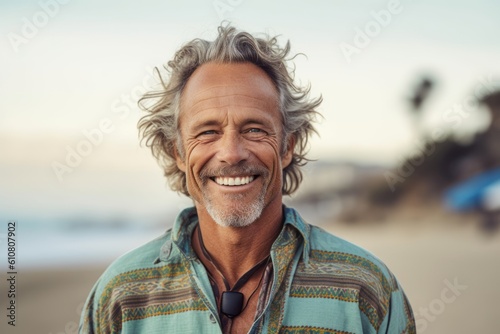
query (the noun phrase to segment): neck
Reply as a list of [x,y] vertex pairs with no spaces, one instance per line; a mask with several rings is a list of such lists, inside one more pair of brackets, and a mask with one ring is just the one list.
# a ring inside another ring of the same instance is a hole
[[[263,214],[259,219],[250,225],[245,227],[223,227],[214,222],[204,209],[197,207],[198,214],[201,232],[204,244],[212,259],[227,280],[231,286],[246,272],[256,264],[269,255],[271,247],[281,230],[283,216],[280,202],[279,208]],[[192,239],[194,248],[199,257],[203,261],[204,257],[202,253],[198,238],[194,235]]]

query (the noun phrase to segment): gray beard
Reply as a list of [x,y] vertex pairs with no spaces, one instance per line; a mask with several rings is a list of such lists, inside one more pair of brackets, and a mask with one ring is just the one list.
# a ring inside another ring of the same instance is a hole
[[222,227],[243,227],[251,225],[254,222],[260,217],[264,208],[264,194],[259,194],[258,199],[249,203],[244,203],[243,195],[232,195],[233,199],[240,200],[240,204],[236,207],[216,207],[212,202],[211,198],[206,193],[202,193],[206,204],[206,210],[215,222]]
[[266,192],[265,186],[262,188],[261,192],[256,199],[249,203],[245,200],[244,194],[228,195],[224,195],[228,200],[232,200],[238,203],[235,207],[230,207],[222,205],[218,206],[214,204],[210,193],[206,191],[206,185],[210,180],[210,176],[219,175],[239,174],[246,175],[259,175],[266,180],[269,174],[267,168],[257,165],[250,166],[248,165],[240,165],[238,166],[228,166],[214,169],[204,168],[200,174],[203,184],[202,194],[205,204],[205,208],[214,221],[219,225],[223,227],[242,227],[249,226],[260,217],[264,209],[264,199]]

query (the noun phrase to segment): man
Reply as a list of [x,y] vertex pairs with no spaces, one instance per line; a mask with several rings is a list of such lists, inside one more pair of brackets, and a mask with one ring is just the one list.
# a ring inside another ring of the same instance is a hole
[[168,64],[170,75],[160,92],[148,94],[142,99],[148,112],[138,125],[154,155],[161,163],[172,188],[192,198],[195,206],[180,213],[173,228],[157,239],[123,256],[109,267],[93,288],[83,312],[80,328],[81,333],[394,333],[416,333],[410,306],[400,286],[384,264],[367,252],[316,227],[306,224],[295,210],[282,205],[282,196],[294,193],[301,180],[300,166],[306,162],[305,151],[321,99],[310,99],[308,90],[295,85],[286,62],[290,44],[280,49],[275,38],[258,38],[229,26],[219,27],[217,39],[212,42],[196,39],[181,48]]

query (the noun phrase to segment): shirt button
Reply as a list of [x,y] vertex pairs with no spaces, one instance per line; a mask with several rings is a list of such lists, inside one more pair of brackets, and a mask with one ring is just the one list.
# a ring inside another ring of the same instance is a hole
[[212,314],[210,314],[210,318],[209,316],[211,322],[215,324],[217,321],[214,315]]

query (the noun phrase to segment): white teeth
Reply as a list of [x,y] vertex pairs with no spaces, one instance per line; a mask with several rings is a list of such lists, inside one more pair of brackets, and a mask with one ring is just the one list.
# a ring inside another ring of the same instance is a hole
[[231,186],[236,186],[248,184],[254,180],[254,176],[248,176],[244,177],[217,177],[215,178],[215,182],[220,185]]

